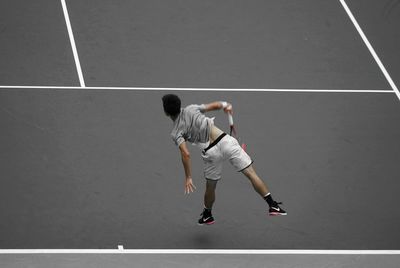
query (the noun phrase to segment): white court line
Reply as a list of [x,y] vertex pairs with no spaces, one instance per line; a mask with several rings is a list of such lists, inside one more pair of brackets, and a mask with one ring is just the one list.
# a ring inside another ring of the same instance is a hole
[[84,90],[117,90],[140,91],[217,91],[240,92],[294,92],[317,93],[394,93],[394,90],[361,90],[339,89],[261,89],[263,88],[255,89],[250,89],[228,88],[183,88],[161,87],[91,87],[57,86],[0,86],[0,89],[52,89],[56,90],[59,89],[68,89],[75,90],[73,89]]
[[400,255],[400,250],[243,250],[213,249],[209,250],[195,249],[127,249],[123,250],[115,249],[18,249],[0,249],[0,254],[170,254],[198,254],[221,255]]
[[81,87],[85,87],[84,77],[83,76],[81,67],[77,50],[75,42],[71,25],[65,0],[61,0],[61,2],[64,14],[66,24],[72,49],[76,65],[76,67],[80,83]]
[[396,94],[400,101],[400,94],[399,90],[393,81],[383,64],[376,53],[363,31],[356,20],[351,11],[344,0],[340,0],[341,3],[354,25],[373,57],[380,68],[385,77],[393,90]]

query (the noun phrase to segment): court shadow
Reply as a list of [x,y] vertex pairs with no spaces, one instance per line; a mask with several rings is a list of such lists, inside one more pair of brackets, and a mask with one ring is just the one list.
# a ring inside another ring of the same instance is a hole
[[220,237],[217,237],[215,233],[210,233],[201,232],[197,233],[193,233],[192,241],[194,248],[199,249],[211,249],[218,248],[218,247],[221,243]]

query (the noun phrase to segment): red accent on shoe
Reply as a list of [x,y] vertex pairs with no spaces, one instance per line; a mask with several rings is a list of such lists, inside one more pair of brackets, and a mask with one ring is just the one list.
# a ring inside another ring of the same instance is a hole
[[274,216],[287,215],[287,213],[273,212],[269,212],[270,217],[271,216]]

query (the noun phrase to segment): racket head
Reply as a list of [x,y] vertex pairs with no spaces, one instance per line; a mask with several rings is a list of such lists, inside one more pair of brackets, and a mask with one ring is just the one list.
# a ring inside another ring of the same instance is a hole
[[241,137],[237,135],[236,129],[234,125],[231,125],[230,128],[230,136],[234,137],[238,142],[240,144],[242,149],[246,151],[247,147],[247,145],[243,142],[242,141]]
[[247,145],[244,143],[242,143],[241,146],[244,151],[248,150],[247,149]]

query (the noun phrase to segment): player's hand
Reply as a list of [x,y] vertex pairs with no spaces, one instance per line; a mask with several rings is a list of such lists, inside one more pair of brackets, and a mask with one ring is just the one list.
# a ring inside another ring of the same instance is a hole
[[185,194],[189,194],[193,192],[196,188],[194,184],[193,183],[192,178],[188,177],[187,179],[186,177],[185,184]]
[[226,113],[233,114],[233,111],[232,104],[228,103],[227,107],[225,108],[224,109],[225,114]]

